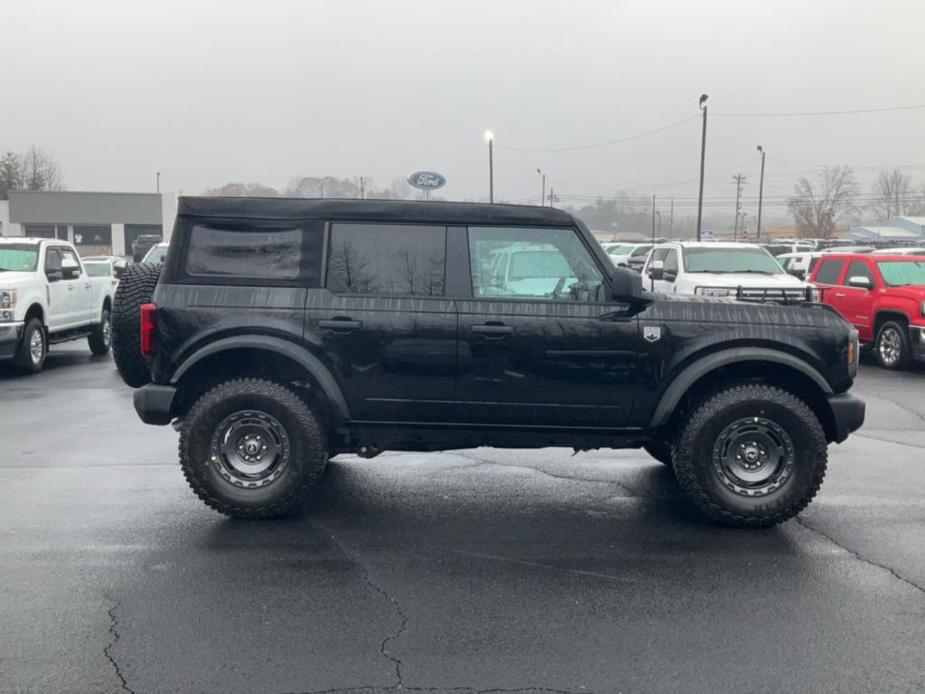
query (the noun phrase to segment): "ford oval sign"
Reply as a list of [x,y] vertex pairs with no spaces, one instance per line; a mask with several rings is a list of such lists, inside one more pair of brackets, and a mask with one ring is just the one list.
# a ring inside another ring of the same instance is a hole
[[446,181],[445,177],[439,173],[428,171],[421,171],[411,174],[406,181],[413,187],[422,190],[433,190],[441,188],[445,185]]

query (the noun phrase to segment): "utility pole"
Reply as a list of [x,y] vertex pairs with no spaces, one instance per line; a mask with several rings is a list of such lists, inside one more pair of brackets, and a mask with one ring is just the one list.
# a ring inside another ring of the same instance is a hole
[[554,193],[554,189],[550,186],[549,197],[549,204],[550,208],[555,206],[556,198]]
[[493,204],[493,143],[494,135],[490,130],[486,130],[484,134],[484,138],[488,146],[489,168],[489,202]]
[[673,235],[673,215],[674,201],[671,197],[670,204],[669,229],[669,237],[673,240],[674,236]]
[[702,216],[703,192],[704,178],[705,150],[707,123],[707,107],[705,103],[708,98],[708,94],[702,94],[699,101],[699,105],[703,114],[700,171],[697,223],[696,234],[696,240],[701,242]]
[[365,199],[365,181],[363,176],[362,175],[359,179],[360,185],[360,195],[361,199]]
[[741,173],[731,178],[736,182],[737,187],[736,198],[734,234],[734,240],[737,240],[738,236],[738,226],[741,209],[741,198],[742,188],[747,178]]
[[160,180],[161,172],[157,171],[159,172],[156,172],[156,193],[158,193],[159,195],[160,189]]
[[653,193],[652,198],[652,242],[654,246],[656,237],[656,197]]
[[546,175],[540,168],[536,168],[537,173],[541,175],[541,189],[540,206],[545,206],[545,189]]
[[765,167],[765,157],[766,153],[761,145],[757,145],[757,149],[761,154],[761,169],[759,189],[759,197],[757,223],[756,236],[756,241],[760,241],[762,212],[763,190],[763,183]]

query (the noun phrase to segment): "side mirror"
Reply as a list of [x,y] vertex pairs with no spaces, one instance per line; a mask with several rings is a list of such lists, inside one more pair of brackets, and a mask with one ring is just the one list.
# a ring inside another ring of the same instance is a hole
[[668,282],[674,282],[677,278],[677,271],[663,271],[663,279]]
[[47,281],[51,283],[63,280],[63,272],[60,270],[50,270],[46,271],[46,275]]
[[848,278],[848,286],[858,288],[869,290],[873,288],[873,284],[869,278],[864,276],[852,276]]
[[63,268],[62,272],[64,279],[72,280],[78,278],[80,275],[80,270],[77,268]]
[[660,260],[653,260],[648,268],[647,273],[650,279],[655,280],[661,280],[664,276],[664,261]]
[[642,278],[640,274],[625,267],[614,267],[611,274],[611,281],[613,288],[613,299],[620,302],[637,301],[644,298],[644,294],[642,284]]

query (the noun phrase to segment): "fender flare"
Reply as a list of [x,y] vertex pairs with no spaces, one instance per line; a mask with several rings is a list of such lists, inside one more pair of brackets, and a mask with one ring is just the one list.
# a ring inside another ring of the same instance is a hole
[[305,348],[283,339],[270,336],[251,335],[222,338],[203,347],[185,359],[175,371],[170,380],[171,385],[176,386],[184,375],[193,367],[204,359],[218,353],[234,349],[258,349],[272,352],[288,358],[300,365],[317,381],[322,391],[328,398],[338,418],[346,420],[350,419],[349,409],[342,391],[334,376],[318,357]]
[[697,380],[715,369],[734,363],[750,361],[761,361],[777,363],[794,369],[811,379],[827,397],[834,392],[823,376],[814,367],[803,360],[788,353],[772,349],[756,347],[742,347],[715,352],[701,358],[684,368],[675,378],[660,399],[649,425],[650,428],[660,426],[667,421],[684,395]]

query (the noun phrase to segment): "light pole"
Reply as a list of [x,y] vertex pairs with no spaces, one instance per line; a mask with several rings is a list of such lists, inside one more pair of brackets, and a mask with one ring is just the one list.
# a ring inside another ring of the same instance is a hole
[[540,206],[545,206],[545,185],[546,175],[539,167],[536,170],[541,177],[541,189]]
[[756,236],[756,240],[760,241],[761,225],[763,190],[763,182],[765,167],[765,159],[766,153],[762,146],[758,144],[757,150],[761,155],[761,169],[759,189],[759,197],[757,221]]
[[158,193],[159,195],[160,190],[160,186],[159,184],[161,173],[160,171],[156,172],[156,193]]
[[489,202],[493,204],[493,142],[494,136],[491,130],[485,130],[484,137],[488,145],[489,165]]
[[700,168],[699,192],[696,237],[697,242],[701,241],[702,213],[704,174],[705,152],[707,121],[707,109],[706,102],[708,98],[708,94],[702,94],[699,100],[699,106],[702,112],[703,117]]

